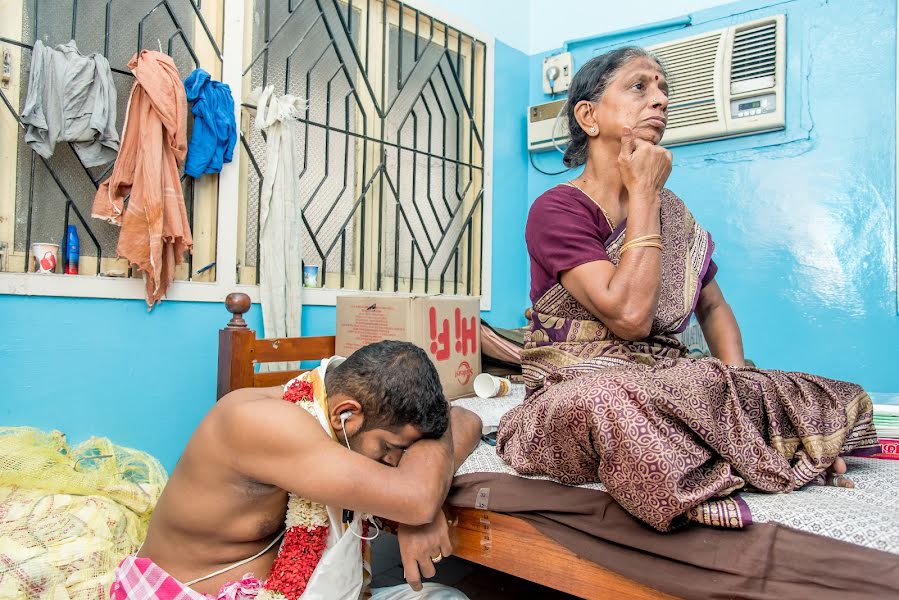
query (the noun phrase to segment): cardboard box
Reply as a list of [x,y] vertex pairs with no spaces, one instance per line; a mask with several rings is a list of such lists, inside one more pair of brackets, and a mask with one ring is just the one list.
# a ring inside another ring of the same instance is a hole
[[436,367],[446,396],[451,399],[472,394],[474,378],[480,373],[481,363],[480,332],[480,299],[475,297],[433,295],[406,297],[372,296],[338,296],[336,307],[336,354],[347,357],[357,349],[368,344],[389,339],[412,342],[426,351]]

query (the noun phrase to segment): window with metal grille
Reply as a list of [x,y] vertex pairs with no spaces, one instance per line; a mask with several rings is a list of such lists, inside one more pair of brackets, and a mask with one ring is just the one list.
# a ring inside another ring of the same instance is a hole
[[[112,173],[113,162],[93,168],[86,168],[69,145],[61,142],[50,159],[44,159],[26,144],[19,114],[26,101],[33,43],[37,38],[50,48],[74,39],[81,54],[103,53],[111,65],[117,98],[117,131],[121,135],[133,77],[126,67],[131,56],[140,49],[159,49],[172,56],[183,80],[194,68],[202,66],[216,78],[221,77],[222,7],[220,0],[29,0],[4,2],[0,8],[0,42],[10,74],[0,85],[0,141],[0,271],[20,273],[32,270],[31,243],[42,242],[64,245],[67,225],[75,224],[81,241],[80,276],[119,275],[140,277],[139,273],[131,273],[126,261],[115,259],[119,228],[89,216],[97,186]],[[178,271],[177,280],[215,281],[218,180],[214,175],[195,180],[182,174],[185,203],[194,238],[194,251]]]
[[[121,135],[132,78],[126,62],[139,48],[160,49],[172,55],[183,79],[198,65],[229,85],[240,107],[239,138],[233,161],[219,176],[182,177],[195,246],[166,297],[173,299],[217,301],[234,289],[254,295],[259,278],[259,195],[266,168],[265,137],[255,128],[251,90],[271,84],[276,94],[292,93],[309,101],[294,130],[302,213],[303,263],[320,267],[320,290],[308,290],[306,303],[332,303],[337,290],[469,294],[489,298],[489,170],[492,37],[460,30],[448,21],[394,0],[15,0],[0,3],[0,52],[8,54],[12,77],[0,85],[0,293],[142,298],[143,290],[125,263],[115,258],[119,229],[89,216],[96,187],[112,172],[112,164],[86,169],[67,144],[59,144],[53,157],[45,161],[25,144],[19,113],[27,94],[31,48],[38,37],[49,47],[75,39],[82,54],[101,53],[110,60],[118,99],[117,129]],[[62,243],[68,223],[76,224],[81,242],[80,276],[41,276],[28,274],[32,242]],[[126,281],[107,275],[124,273]]]
[[[253,43],[245,45],[244,98],[256,87],[274,86],[275,93],[303,97],[309,103],[296,128],[295,147],[302,206],[304,264],[319,266],[321,286],[329,288],[480,295],[482,286],[486,46],[484,42],[402,3],[393,1],[304,0],[281,2],[258,0],[247,4],[245,20]],[[238,243],[240,283],[256,283],[259,276],[259,188],[265,169],[265,140],[254,124],[254,105],[244,103],[240,142],[244,149]]]

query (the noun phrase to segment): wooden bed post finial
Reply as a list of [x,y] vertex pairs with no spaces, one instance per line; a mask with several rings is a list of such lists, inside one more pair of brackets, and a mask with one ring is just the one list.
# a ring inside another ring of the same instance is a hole
[[251,300],[247,294],[236,292],[227,295],[224,302],[227,310],[231,313],[232,317],[226,326],[219,331],[218,372],[217,399],[234,390],[247,387],[253,387],[254,378],[254,354],[256,335],[248,326],[242,315],[248,312],[251,306]]
[[225,304],[228,311],[232,313],[232,317],[227,326],[229,328],[247,328],[247,324],[243,317],[244,314],[248,312],[251,306],[251,301],[249,296],[244,293],[235,292],[228,295],[225,300]]

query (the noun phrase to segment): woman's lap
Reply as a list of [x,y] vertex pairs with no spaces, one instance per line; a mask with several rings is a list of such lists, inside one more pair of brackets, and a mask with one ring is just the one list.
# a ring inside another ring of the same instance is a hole
[[713,358],[696,359],[667,359],[653,366],[636,365],[586,374],[575,369],[561,369],[550,383],[504,417],[498,435],[498,453],[521,473],[550,475],[570,484],[601,480],[624,507],[661,530],[668,527],[672,519],[704,501],[748,485],[761,490],[775,492],[790,491],[816,478],[841,453],[876,443],[871,420],[871,401],[857,385],[804,374],[746,368],[729,368]]

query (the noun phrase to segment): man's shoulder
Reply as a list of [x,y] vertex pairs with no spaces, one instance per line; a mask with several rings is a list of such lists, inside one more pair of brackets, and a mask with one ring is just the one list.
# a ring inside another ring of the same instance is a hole
[[[216,407],[219,434],[246,444],[271,446],[280,440],[291,445],[302,444],[304,440],[314,441],[321,436],[312,435],[316,433],[322,434],[323,430],[316,417],[300,406],[282,399],[280,388],[248,388],[234,391],[221,399]],[[280,435],[273,435],[276,431]]]
[[283,457],[315,452],[322,442],[331,442],[318,420],[301,406],[280,399],[279,394],[272,390],[248,388],[231,392],[216,403],[195,431],[182,456],[181,468],[191,472],[191,477],[199,476],[204,479],[229,480],[255,489],[255,495],[269,493],[270,485],[266,478],[259,473],[260,466]]

